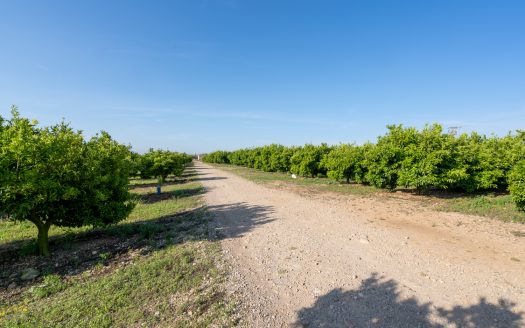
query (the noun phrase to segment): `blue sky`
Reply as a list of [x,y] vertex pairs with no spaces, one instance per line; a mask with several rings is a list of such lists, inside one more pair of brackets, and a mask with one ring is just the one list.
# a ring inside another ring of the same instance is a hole
[[437,121],[445,126],[461,126],[460,131],[502,134],[525,127],[525,1],[313,1],[199,0],[177,1],[44,1],[0,0],[0,115],[8,116],[11,104],[18,105],[23,115],[37,119],[43,124],[53,124],[63,118],[88,136],[105,129],[119,141],[130,144],[140,152],[152,147],[184,151],[191,153],[275,143],[287,144],[357,142],[372,140],[384,133],[386,124],[400,123],[419,127]]

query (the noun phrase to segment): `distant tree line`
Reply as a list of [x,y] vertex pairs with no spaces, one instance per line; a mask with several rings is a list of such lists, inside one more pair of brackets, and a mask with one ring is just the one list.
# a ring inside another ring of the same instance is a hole
[[457,136],[453,133],[445,133],[441,125],[433,124],[420,129],[395,125],[387,126],[388,132],[378,138],[376,143],[354,144],[343,144],[332,146],[326,144],[316,145],[307,144],[301,147],[288,147],[276,144],[233,151],[217,151],[204,155],[203,161],[212,163],[231,164],[248,167],[270,172],[287,172],[306,177],[326,176],[333,180],[359,183],[392,190],[399,187],[413,188],[419,192],[431,190],[445,190],[472,193],[491,190],[500,191],[509,190],[518,208],[525,211],[525,131],[521,131],[501,137],[493,136],[488,137],[475,132]]

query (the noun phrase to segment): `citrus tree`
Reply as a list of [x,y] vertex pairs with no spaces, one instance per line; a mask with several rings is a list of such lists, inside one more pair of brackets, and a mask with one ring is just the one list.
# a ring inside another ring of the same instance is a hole
[[345,181],[348,183],[352,180],[356,182],[362,182],[363,178],[363,169],[361,163],[363,159],[363,155],[362,148],[351,144],[342,144],[334,147],[331,151],[323,157],[322,164],[327,170],[327,176],[331,179],[338,181]]
[[510,171],[508,179],[509,181],[509,190],[514,201],[519,210],[525,211],[525,160],[520,162]]
[[20,117],[17,109],[13,107],[11,120],[0,118],[0,207],[8,218],[17,221],[31,221],[38,229],[38,250],[40,255],[49,256],[48,232],[52,225],[64,227],[102,226],[117,222],[127,217],[134,205],[128,190],[128,180],[131,164],[129,147],[119,144],[104,132],[88,141],[84,140],[81,132],[73,130],[68,124],[62,123],[48,127],[39,127],[35,121]]
[[169,175],[181,176],[186,166],[193,161],[191,155],[164,150],[158,150],[150,149],[148,153],[140,155],[139,164],[138,163],[141,178],[149,178],[154,177],[158,179],[158,193],[160,193],[161,186]]

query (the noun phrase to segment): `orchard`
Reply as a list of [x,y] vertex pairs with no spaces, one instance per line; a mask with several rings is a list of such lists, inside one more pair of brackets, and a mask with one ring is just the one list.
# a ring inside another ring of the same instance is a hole
[[21,117],[16,107],[12,107],[10,120],[0,117],[0,219],[32,222],[37,228],[38,254],[45,256],[50,255],[48,237],[50,226],[69,227],[89,226],[94,227],[105,226],[125,220],[135,206],[129,190],[129,177],[137,172],[141,175],[158,177],[163,180],[168,174],[180,175],[186,166],[192,159],[188,155],[163,151],[152,151],[144,155],[132,153],[129,146],[123,145],[113,140],[108,133],[102,132],[87,141],[80,131],[76,131],[64,122],[49,127],[39,127],[37,122]]
[[331,146],[324,144],[317,146],[309,144],[301,147],[288,147],[276,144],[233,151],[215,151],[204,156],[202,161],[221,164],[231,164],[258,169],[269,172],[285,172],[307,177],[326,176],[332,180],[365,184],[390,190],[400,187],[413,189],[420,193],[432,190],[445,190],[453,192],[473,193],[485,191],[509,191],[515,203],[520,210],[525,210],[525,132],[521,131],[501,137],[493,136],[488,137],[474,132],[457,136],[452,133],[444,133],[442,125],[434,124],[419,130],[415,128],[396,125],[387,126],[387,133],[377,138],[377,143],[366,143],[362,145],[346,144]]

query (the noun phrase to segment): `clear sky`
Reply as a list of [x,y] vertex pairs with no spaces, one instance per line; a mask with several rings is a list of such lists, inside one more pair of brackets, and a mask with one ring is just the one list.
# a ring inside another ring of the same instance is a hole
[[525,127],[525,1],[443,1],[396,1],[268,0],[106,1],[44,1],[0,0],[0,116],[8,116],[11,104],[19,105],[22,115],[37,119],[43,124],[53,124],[64,118],[89,136],[102,129],[141,152],[154,147],[195,153],[272,143],[293,144],[315,143],[364,142],[384,133],[386,124],[400,123],[420,127],[426,123],[439,122],[446,127],[461,126],[460,130],[499,134]]

